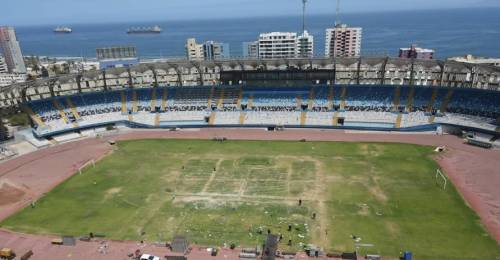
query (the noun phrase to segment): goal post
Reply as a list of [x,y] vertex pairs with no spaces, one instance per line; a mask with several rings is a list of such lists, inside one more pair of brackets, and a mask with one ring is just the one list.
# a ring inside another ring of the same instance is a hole
[[447,183],[447,179],[444,175],[440,169],[436,169],[436,173],[435,177],[436,183],[437,185],[442,186],[443,190],[446,190]]
[[88,161],[79,167],[78,170],[79,174],[82,174],[82,170],[88,166],[91,165],[94,169],[95,167],[95,161],[96,160],[92,159]]

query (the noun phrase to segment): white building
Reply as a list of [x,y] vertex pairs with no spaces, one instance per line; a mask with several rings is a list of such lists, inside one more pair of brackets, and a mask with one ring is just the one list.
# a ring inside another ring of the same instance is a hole
[[190,60],[203,60],[204,58],[204,52],[203,45],[201,44],[197,44],[195,38],[190,38],[186,40],[188,41],[187,42],[185,47],[186,51],[187,59]]
[[362,33],[362,28],[358,27],[349,27],[345,24],[340,24],[335,27],[326,29],[325,56],[328,57],[356,57],[360,56],[361,51]]
[[454,57],[448,58],[448,60],[466,63],[475,64],[490,65],[498,67],[500,67],[500,58],[490,58],[476,57],[472,55],[468,55],[459,57]]
[[312,58],[314,55],[314,37],[311,35],[306,31],[304,31],[302,35],[298,36],[297,41],[297,57],[300,58]]
[[262,59],[290,58],[295,58],[297,55],[297,33],[287,32],[273,32],[269,33],[264,33],[260,34],[259,38],[258,53],[258,57]]
[[22,53],[20,47],[19,43],[17,39],[15,31],[13,27],[0,27],[0,50],[3,54],[9,73],[26,73],[26,69]]

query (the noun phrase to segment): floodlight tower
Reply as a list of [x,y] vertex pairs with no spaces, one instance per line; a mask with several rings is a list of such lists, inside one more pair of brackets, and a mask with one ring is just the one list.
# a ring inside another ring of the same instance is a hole
[[304,33],[306,29],[305,28],[305,19],[306,5],[308,0],[302,0],[303,5],[303,9],[302,24],[302,30]]
[[335,27],[338,27],[336,26],[340,25],[340,0],[337,0],[336,13]]

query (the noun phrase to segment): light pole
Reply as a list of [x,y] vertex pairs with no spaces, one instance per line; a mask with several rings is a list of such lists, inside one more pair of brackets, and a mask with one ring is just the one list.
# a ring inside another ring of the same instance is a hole
[[302,20],[302,32],[305,32],[305,19],[306,5],[308,0],[302,0],[303,5]]

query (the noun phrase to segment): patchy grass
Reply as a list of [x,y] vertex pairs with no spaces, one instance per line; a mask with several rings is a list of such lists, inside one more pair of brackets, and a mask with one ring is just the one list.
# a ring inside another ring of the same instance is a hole
[[[436,185],[433,175],[437,165],[430,157],[433,148],[403,144],[310,142],[229,141],[223,142],[184,140],[142,140],[119,142],[117,151],[80,175],[76,175],[57,187],[37,202],[35,208],[28,207],[1,223],[1,227],[23,232],[61,234],[78,236],[92,232],[105,235],[112,239],[168,241],[176,234],[186,234],[192,242],[207,245],[218,245],[234,243],[245,246],[261,245],[269,228],[274,233],[281,233],[284,237],[280,247],[285,250],[301,248],[303,244],[312,243],[320,245],[329,250],[354,251],[354,243],[351,234],[361,238],[361,243],[375,245],[362,251],[396,258],[401,250],[411,250],[417,259],[496,259],[500,254],[499,245],[488,236],[474,212],[469,208],[451,185],[445,192]],[[294,242],[291,249],[285,245],[289,238]],[[315,220],[310,217],[314,213],[319,214]],[[299,198],[303,200],[302,206],[297,205]],[[289,223],[294,227],[288,232]]]

